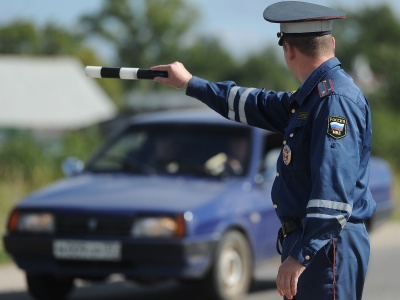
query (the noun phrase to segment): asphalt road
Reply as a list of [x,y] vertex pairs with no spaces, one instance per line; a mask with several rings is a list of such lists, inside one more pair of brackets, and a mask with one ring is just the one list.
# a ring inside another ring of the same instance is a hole
[[[364,292],[363,300],[377,300],[396,299],[400,291],[400,262],[399,258],[400,252],[400,222],[396,223],[388,223],[377,229],[371,235],[372,251],[369,270]],[[71,295],[70,300],[133,300],[188,300],[203,300],[195,288],[180,285],[174,282],[168,282],[155,286],[140,286],[122,281],[115,277],[107,283],[90,285],[84,282],[77,281],[78,286]],[[32,300],[26,290],[23,273],[13,265],[0,266],[0,300]],[[279,265],[278,258],[265,265],[257,275],[255,286],[244,300],[283,300],[276,291],[274,282],[276,271]]]

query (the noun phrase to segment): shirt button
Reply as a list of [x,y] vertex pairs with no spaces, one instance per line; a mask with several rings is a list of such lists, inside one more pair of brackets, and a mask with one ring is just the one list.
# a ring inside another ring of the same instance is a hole
[[291,113],[295,113],[295,109],[293,109],[292,108]]
[[279,177],[280,174],[278,173],[280,172],[276,172],[276,177]]
[[290,135],[291,139],[294,135],[292,132]]
[[275,204],[273,205],[274,209],[277,209],[279,207]]
[[286,145],[286,141],[283,141],[283,145]]
[[310,256],[308,255],[306,255],[305,257],[305,261],[306,259],[307,261],[310,260]]

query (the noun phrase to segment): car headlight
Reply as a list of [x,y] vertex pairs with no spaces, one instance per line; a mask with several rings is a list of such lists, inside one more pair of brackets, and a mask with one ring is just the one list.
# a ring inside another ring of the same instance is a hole
[[183,216],[179,215],[175,217],[168,217],[164,216],[160,217],[140,217],[136,219],[132,227],[131,232],[132,236],[137,237],[183,237],[185,234],[185,225]]
[[50,233],[54,232],[55,228],[55,223],[53,214],[46,212],[22,212],[14,211],[10,218],[8,228],[11,233],[16,231],[20,232],[37,233]]

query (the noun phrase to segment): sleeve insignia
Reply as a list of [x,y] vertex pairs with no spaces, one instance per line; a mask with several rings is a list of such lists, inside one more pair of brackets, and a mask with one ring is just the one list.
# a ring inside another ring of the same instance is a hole
[[328,95],[333,92],[334,92],[334,87],[332,79],[327,79],[329,80],[324,80],[320,82],[319,82],[318,86],[318,90],[320,98],[322,98]]
[[348,121],[346,118],[342,117],[335,116],[331,116],[327,118],[327,134],[332,137],[336,139],[339,139],[345,137],[347,133],[347,127]]

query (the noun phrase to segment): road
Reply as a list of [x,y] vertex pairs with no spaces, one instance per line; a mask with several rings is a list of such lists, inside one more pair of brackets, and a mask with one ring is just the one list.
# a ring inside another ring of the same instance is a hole
[[[400,222],[392,222],[384,225],[374,231],[371,235],[372,254],[371,255],[370,266],[366,283],[363,300],[377,300],[396,299],[400,291],[399,277],[400,273],[400,261],[398,258],[400,251],[400,240],[399,236],[400,228]],[[122,281],[115,277],[107,283],[90,285],[86,283],[78,281],[77,283],[78,287],[73,291],[69,300],[107,300],[111,299],[118,300],[159,300],[163,299],[184,300],[203,300],[193,288],[182,286],[173,282],[167,282],[155,287],[138,286],[134,284]],[[32,300],[26,290],[23,273],[13,265],[0,266],[0,300]],[[274,279],[279,263],[277,259],[272,261],[257,274],[257,279],[254,287],[249,294],[244,300],[282,300],[275,289]]]

